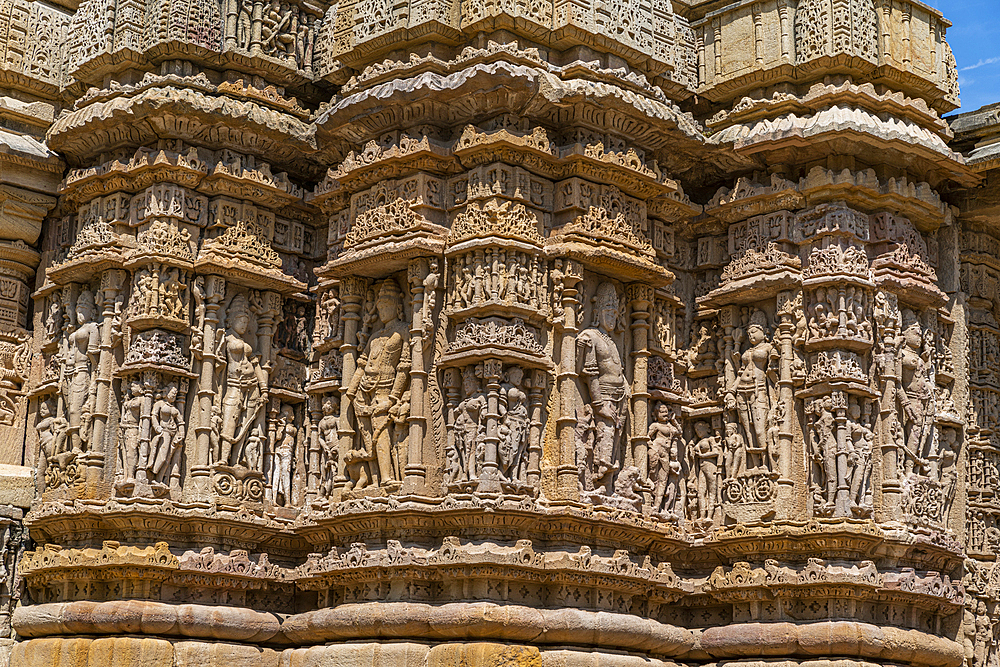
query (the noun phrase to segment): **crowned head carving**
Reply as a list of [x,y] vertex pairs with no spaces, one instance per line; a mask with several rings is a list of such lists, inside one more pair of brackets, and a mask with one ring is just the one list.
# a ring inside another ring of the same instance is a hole
[[84,324],[96,320],[96,306],[94,293],[89,290],[85,290],[78,296],[76,307],[76,312],[78,324]]
[[763,311],[755,309],[751,314],[747,330],[748,338],[752,345],[756,345],[765,340],[767,328],[767,318]]
[[917,349],[921,346],[922,334],[920,323],[915,312],[909,309],[904,309],[901,314],[903,338],[904,343],[910,348]]
[[245,334],[248,329],[250,320],[250,313],[247,300],[242,294],[237,294],[230,303],[229,312],[229,316],[232,329],[241,336]]
[[594,325],[608,332],[614,332],[618,327],[620,302],[617,290],[611,282],[603,282],[598,287],[594,299]]
[[384,324],[390,323],[400,317],[402,306],[402,292],[395,280],[390,278],[385,280],[380,287],[376,301],[376,307],[378,312],[379,320]]

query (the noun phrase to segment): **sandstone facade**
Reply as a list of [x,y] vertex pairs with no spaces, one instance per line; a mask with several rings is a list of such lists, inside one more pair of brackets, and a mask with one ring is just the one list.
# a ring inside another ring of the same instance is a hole
[[0,13],[0,608],[3,659],[18,667],[96,665],[536,667],[725,665],[995,667],[1000,661],[1000,108],[942,119],[958,106],[957,69],[941,13],[916,0],[470,0],[10,0]]

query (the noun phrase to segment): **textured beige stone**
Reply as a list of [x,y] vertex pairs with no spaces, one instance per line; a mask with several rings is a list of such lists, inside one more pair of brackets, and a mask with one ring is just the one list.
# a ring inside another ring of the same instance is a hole
[[1000,112],[994,107],[943,119],[960,101],[946,17],[918,0],[399,0],[56,0],[11,0],[0,13],[0,650],[0,665],[292,667],[697,667],[995,667],[999,651],[1000,472]]

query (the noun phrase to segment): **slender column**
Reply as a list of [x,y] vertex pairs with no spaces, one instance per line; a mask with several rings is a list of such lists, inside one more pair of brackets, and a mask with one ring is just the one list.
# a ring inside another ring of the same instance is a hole
[[223,4],[225,17],[225,32],[224,49],[228,50],[237,48],[237,21],[238,5],[237,0],[225,0]]
[[340,348],[342,357],[341,402],[341,411],[338,428],[339,468],[336,480],[337,487],[342,487],[346,480],[344,464],[347,453],[352,447],[355,432],[350,424],[349,415],[350,402],[345,395],[355,372],[358,349],[358,333],[361,317],[362,301],[367,288],[367,279],[352,277],[344,280],[341,284],[342,316],[344,323],[344,340]]
[[841,391],[835,391],[832,396],[837,432],[836,471],[836,488],[834,516],[839,517],[847,517],[851,516],[850,490],[848,468],[848,450],[847,405],[848,397],[846,393]]
[[780,32],[781,56],[783,61],[793,61],[794,57],[792,53],[792,32],[789,19],[790,11],[788,4],[788,0],[778,0],[778,5]]
[[909,2],[902,3],[902,21],[903,35],[902,60],[904,69],[909,69],[912,59],[911,44],[912,20],[912,7]]
[[[884,384],[880,403],[879,440],[881,444],[882,462],[882,520],[894,520],[898,515],[898,509],[901,501],[902,489],[899,479],[898,458],[898,448],[893,430],[893,423],[896,419],[896,392],[902,369],[898,353],[900,342],[898,329],[893,325],[877,332],[884,342],[884,349],[880,372]],[[898,309],[893,295],[887,294],[890,299],[890,310],[898,319]]]
[[259,53],[262,49],[263,0],[254,0],[253,4],[251,20],[251,31],[249,49],[251,53]]
[[150,459],[151,425],[151,416],[154,399],[154,393],[159,384],[159,378],[157,373],[150,371],[144,371],[142,377],[143,394],[140,417],[140,425],[135,480],[140,484],[149,482],[148,470],[152,463]]
[[407,494],[416,493],[423,489],[426,477],[426,470],[422,460],[423,447],[426,430],[426,420],[424,402],[427,384],[427,373],[425,369],[424,346],[424,321],[427,315],[423,312],[425,303],[424,280],[428,273],[428,264],[426,259],[411,260],[408,269],[408,276],[412,293],[410,334],[411,356],[410,385],[410,411],[408,439],[402,493]]
[[483,364],[487,395],[486,434],[484,440],[485,451],[483,465],[477,490],[481,492],[492,493],[497,493],[501,492],[498,457],[499,433],[499,401],[500,381],[503,365],[499,359],[487,359]]
[[557,380],[560,397],[560,411],[557,423],[559,450],[557,465],[557,482],[558,494],[561,499],[578,501],[580,496],[578,473],[576,465],[576,442],[577,408],[579,404],[579,392],[576,382],[576,338],[579,330],[577,321],[578,295],[577,285],[583,278],[582,266],[576,260],[567,260],[563,277],[562,302],[563,318],[560,345],[560,356]]
[[310,506],[318,499],[320,476],[320,452],[318,423],[322,417],[322,401],[320,396],[312,395],[308,398],[307,409],[309,415],[308,448],[307,458],[308,464],[306,499],[306,506]]
[[215,396],[214,377],[216,361],[216,330],[220,316],[219,311],[226,292],[226,282],[221,276],[209,275],[205,284],[205,317],[203,329],[201,333],[202,343],[200,350],[194,352],[200,359],[199,381],[197,395],[199,410],[198,424],[195,429],[196,433],[196,446],[189,456],[192,480],[190,486],[192,499],[207,499],[210,492],[210,480],[212,416],[213,401]]
[[95,408],[92,417],[92,433],[89,450],[86,455],[87,467],[86,482],[97,482],[102,478],[105,459],[105,437],[109,415],[109,405],[113,378],[114,348],[120,341],[121,332],[114,329],[121,326],[122,304],[119,299],[124,283],[126,272],[119,270],[108,270],[103,273],[101,286],[102,296],[102,316],[100,347],[97,372]]
[[627,286],[626,297],[631,306],[632,360],[632,388],[631,399],[632,425],[631,444],[632,464],[640,469],[641,479],[646,479],[648,475],[648,431],[649,425],[648,406],[649,400],[648,383],[649,333],[650,329],[649,312],[654,296],[653,288],[643,283],[634,283]]
[[542,436],[542,401],[548,375],[544,370],[536,369],[533,374],[530,387],[529,398],[531,414],[528,451],[528,462],[526,480],[527,485],[541,493],[540,484],[540,461],[542,450],[541,440]]
[[803,307],[802,291],[794,292],[783,292],[778,295],[777,312],[780,319],[777,327],[780,344],[781,357],[779,373],[779,399],[783,412],[779,433],[779,484],[792,484],[792,469],[791,464],[793,436],[793,422],[795,413],[794,394],[794,382],[792,374],[792,367],[794,360],[793,339],[797,314]]

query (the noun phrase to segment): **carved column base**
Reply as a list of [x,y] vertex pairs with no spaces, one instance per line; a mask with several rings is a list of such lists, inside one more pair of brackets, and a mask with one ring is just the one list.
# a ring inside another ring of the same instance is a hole
[[579,472],[576,464],[565,464],[557,467],[556,471],[557,483],[554,496],[549,499],[555,502],[562,501],[568,501],[574,504],[579,502],[580,492]]
[[895,481],[887,481],[882,484],[882,521],[893,521],[900,517],[901,513],[903,490],[900,484]]
[[193,466],[184,488],[184,494],[186,502],[210,502],[212,499],[212,472],[210,467],[206,466]]
[[426,484],[426,466],[411,464],[405,467],[405,474],[401,489],[401,493],[405,495],[415,495],[423,492]]
[[100,482],[103,477],[104,473],[105,455],[101,452],[86,452],[79,457],[80,462],[84,470],[84,480],[89,484],[94,484]]
[[477,491],[480,493],[493,493],[498,494],[503,491],[499,472],[494,466],[484,465],[483,469],[478,481]]
[[780,521],[793,519],[801,514],[795,503],[794,494],[794,480],[783,478],[779,478],[776,482],[775,515],[775,519]]

